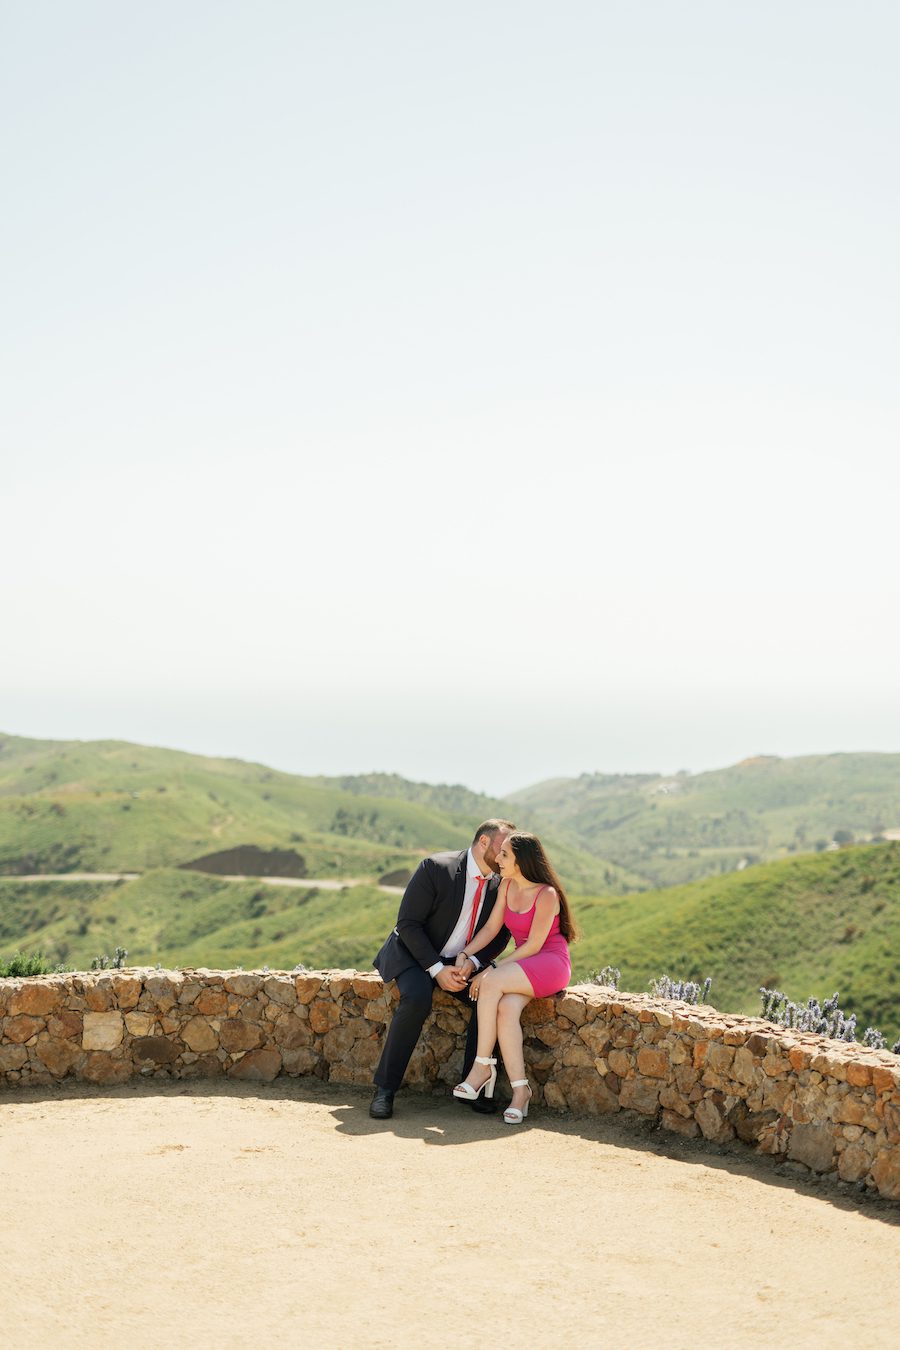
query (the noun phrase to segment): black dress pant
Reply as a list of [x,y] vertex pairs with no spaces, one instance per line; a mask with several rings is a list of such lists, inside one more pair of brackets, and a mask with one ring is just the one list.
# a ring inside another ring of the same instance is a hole
[[[382,1054],[374,1076],[376,1086],[395,1091],[399,1088],[426,1019],[431,1011],[435,982],[428,973],[416,964],[395,977],[400,993],[400,1000],[387,1032]],[[477,1019],[475,1006],[469,998],[468,986],[459,991],[448,991],[471,1009],[460,1081],[466,1077],[475,1057],[477,1046]]]

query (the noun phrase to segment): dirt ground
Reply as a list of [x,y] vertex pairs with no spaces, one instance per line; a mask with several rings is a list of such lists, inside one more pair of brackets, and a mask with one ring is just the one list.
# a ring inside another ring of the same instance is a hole
[[705,1151],[692,1143],[613,1120],[562,1120],[537,1110],[523,1128],[513,1128],[449,1099],[399,1095],[394,1120],[377,1124],[367,1118],[368,1093],[283,1080],[267,1086],[138,1082],[103,1092],[78,1086],[0,1094],[0,1340],[8,1350],[41,1347],[187,1347],[199,1341],[220,1346],[435,1347],[454,1343],[521,1347],[545,1344],[686,1350],[700,1346],[895,1347],[900,1337],[900,1207],[776,1173],[771,1163],[738,1150]]

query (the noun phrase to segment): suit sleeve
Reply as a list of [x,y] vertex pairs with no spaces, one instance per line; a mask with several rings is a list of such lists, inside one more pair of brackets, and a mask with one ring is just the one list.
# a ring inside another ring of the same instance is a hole
[[413,874],[407,886],[400,905],[396,930],[403,943],[425,971],[442,959],[439,952],[435,949],[426,930],[426,924],[433,912],[438,898],[434,867],[430,859],[424,859]]

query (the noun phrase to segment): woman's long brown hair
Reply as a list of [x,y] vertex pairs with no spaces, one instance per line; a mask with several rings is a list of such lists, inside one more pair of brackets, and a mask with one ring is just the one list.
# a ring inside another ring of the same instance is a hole
[[560,904],[559,920],[561,933],[569,944],[577,940],[578,933],[564,889],[556,872],[552,866],[538,837],[526,832],[516,831],[509,835],[507,841],[514,854],[518,866],[524,877],[532,883],[543,883],[551,886],[556,890]]

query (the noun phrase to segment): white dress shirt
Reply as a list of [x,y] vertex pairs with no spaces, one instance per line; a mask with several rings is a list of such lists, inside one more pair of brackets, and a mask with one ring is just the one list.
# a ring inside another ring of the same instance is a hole
[[[467,869],[466,884],[463,903],[458,921],[441,951],[441,955],[448,958],[457,956],[466,944],[472,920],[473,905],[479,879],[483,876],[490,877],[490,872],[482,873],[469,847],[467,858]],[[434,978],[443,968],[443,962],[436,962],[427,972]],[[486,885],[482,891],[475,923],[482,909],[486,890]],[[470,957],[477,969],[481,969],[481,963],[474,957]]]

